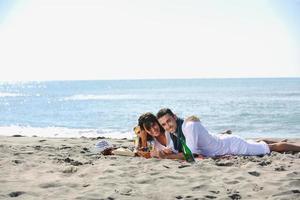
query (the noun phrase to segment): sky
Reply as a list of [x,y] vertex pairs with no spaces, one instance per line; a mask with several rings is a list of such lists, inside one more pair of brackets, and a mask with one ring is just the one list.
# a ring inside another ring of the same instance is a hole
[[0,81],[53,80],[88,80],[111,79],[149,79],[172,78],[225,78],[248,77],[300,77],[300,0],[159,0],[25,0],[0,0]]

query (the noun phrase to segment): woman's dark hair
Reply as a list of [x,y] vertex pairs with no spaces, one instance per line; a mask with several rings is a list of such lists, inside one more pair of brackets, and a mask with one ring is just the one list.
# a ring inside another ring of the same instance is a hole
[[160,132],[162,132],[163,134],[164,130],[163,127],[160,125],[155,115],[149,112],[147,112],[143,114],[139,117],[138,122],[138,124],[142,130],[150,130],[153,124],[156,123],[158,124],[160,128]]
[[163,108],[159,110],[156,116],[157,118],[158,119],[162,117],[167,114],[168,114],[173,117],[174,116],[176,115],[170,110],[172,109],[167,108]]

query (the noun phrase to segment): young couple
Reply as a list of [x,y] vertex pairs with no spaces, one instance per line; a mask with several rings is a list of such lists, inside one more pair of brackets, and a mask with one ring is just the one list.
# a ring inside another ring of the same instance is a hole
[[[183,138],[194,155],[201,156],[210,157],[228,155],[263,155],[268,154],[272,151],[281,152],[293,151],[294,152],[300,152],[300,145],[286,142],[279,142],[267,140],[263,140],[258,142],[243,139],[237,136],[229,135],[211,135],[201,123],[197,117],[192,116],[184,120],[179,118],[168,108],[164,108],[158,111],[156,116],[153,114],[148,112],[141,115],[138,120],[138,124],[140,128],[141,147],[146,147],[147,143],[147,137],[152,136],[154,143],[154,149],[151,150],[150,155],[152,157],[175,159],[183,159],[182,146],[179,138]],[[138,151],[138,155],[146,157],[142,151]]]

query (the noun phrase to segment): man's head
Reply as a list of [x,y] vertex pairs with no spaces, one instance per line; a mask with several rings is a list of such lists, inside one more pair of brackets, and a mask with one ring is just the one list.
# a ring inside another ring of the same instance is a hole
[[156,116],[160,124],[167,132],[172,133],[176,132],[177,126],[176,119],[177,121],[177,116],[168,108],[163,108],[158,111],[157,116]]
[[147,133],[153,137],[156,137],[162,133],[164,133],[164,130],[159,123],[155,115],[149,112],[148,112],[141,115],[138,120],[138,125],[140,126],[141,130],[145,130]]

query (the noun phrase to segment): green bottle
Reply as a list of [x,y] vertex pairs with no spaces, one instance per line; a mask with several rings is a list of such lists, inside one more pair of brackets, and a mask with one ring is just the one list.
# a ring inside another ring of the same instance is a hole
[[183,152],[185,160],[188,162],[195,162],[194,156],[193,155],[191,151],[187,145],[186,144],[185,140],[181,137],[179,139],[182,145]]

